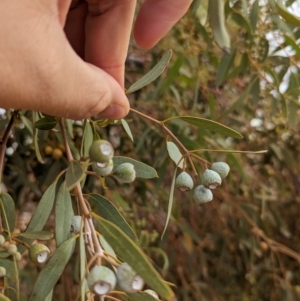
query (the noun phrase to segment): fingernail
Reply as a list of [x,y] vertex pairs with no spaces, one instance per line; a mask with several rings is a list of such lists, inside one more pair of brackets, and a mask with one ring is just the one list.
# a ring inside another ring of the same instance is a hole
[[124,107],[117,105],[112,105],[108,107],[105,110],[98,114],[99,116],[103,118],[114,119],[120,119],[125,117],[126,115],[126,111]]

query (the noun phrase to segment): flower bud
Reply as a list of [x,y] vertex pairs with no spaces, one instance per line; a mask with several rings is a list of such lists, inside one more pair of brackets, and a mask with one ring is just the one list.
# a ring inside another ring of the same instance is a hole
[[87,277],[87,281],[89,289],[94,293],[98,295],[104,295],[108,293],[109,291],[113,290],[116,284],[116,277],[113,271],[108,268],[104,266],[94,266],[90,271],[90,272]]
[[200,185],[196,187],[194,191],[194,199],[196,203],[205,203],[211,201],[213,199],[213,195],[210,189],[205,188],[203,185]]
[[116,169],[114,173],[114,175],[120,183],[131,183],[135,180],[136,176],[136,173],[134,165],[130,163],[121,163]]
[[189,174],[185,172],[181,172],[177,177],[175,183],[175,185],[179,190],[184,191],[188,191],[192,189],[194,185],[193,179],[192,178]]
[[123,291],[130,293],[134,293],[141,290],[142,289],[144,285],[144,281],[132,268],[129,264],[125,262],[118,266],[116,275],[117,277],[118,284]]
[[108,141],[104,140],[96,140],[98,141],[94,141],[89,150],[89,152],[90,160],[93,161],[103,163],[108,162],[113,158],[114,152],[113,146]]
[[6,269],[5,268],[1,266],[0,269],[0,278],[4,277],[5,275],[6,277]]
[[227,178],[226,177],[228,174],[230,170],[230,168],[228,164],[224,162],[216,162],[211,165],[211,170],[215,171],[216,172],[220,175],[221,179]]
[[14,244],[9,244],[6,249],[7,253],[11,255],[14,255],[18,250],[17,251],[17,246]]
[[222,182],[222,180],[219,174],[216,172],[212,170],[208,169],[206,169],[202,176],[202,184],[206,187],[210,189],[214,189],[218,187]]
[[158,294],[154,291],[150,289],[146,289],[148,290],[144,290],[143,292],[147,293],[156,299],[159,299]]
[[49,248],[46,245],[37,243],[31,246],[29,250],[29,257],[32,262],[36,264],[41,264],[46,262],[49,256],[50,252]]
[[101,162],[93,162],[92,167],[93,171],[97,174],[101,176],[106,176],[110,174],[112,172],[114,164],[112,159],[110,159],[109,162],[99,163]]
[[5,239],[3,235],[0,235],[0,247],[4,247],[3,246],[5,242]]
[[82,217],[78,215],[74,215],[72,219],[71,224],[70,232],[75,234],[79,233],[81,229],[81,225]]

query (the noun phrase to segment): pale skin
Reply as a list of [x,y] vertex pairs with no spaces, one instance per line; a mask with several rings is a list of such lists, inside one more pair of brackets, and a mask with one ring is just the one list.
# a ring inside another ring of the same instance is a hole
[[[126,116],[129,111],[129,103],[124,91],[124,67],[130,36],[132,30],[136,0],[88,0],[84,1],[58,0],[45,1],[41,0],[1,0],[0,5],[0,107],[5,108],[22,109],[40,111],[53,116],[75,119],[82,119],[97,115],[102,118],[120,119]],[[141,47],[150,48],[156,44],[174,25],[185,13],[193,0],[145,0],[139,11],[133,30],[135,40]]]

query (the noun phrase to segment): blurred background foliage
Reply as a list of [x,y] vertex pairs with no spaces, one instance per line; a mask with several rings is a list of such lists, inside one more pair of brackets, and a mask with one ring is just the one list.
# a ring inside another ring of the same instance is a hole
[[[214,120],[239,131],[245,138],[240,140],[224,137],[189,125],[177,119],[168,123],[171,130],[188,149],[205,149],[199,155],[211,162],[224,161],[230,165],[231,172],[214,194],[214,201],[201,206],[193,202],[192,193],[175,192],[172,216],[165,235],[161,238],[166,220],[169,192],[175,166],[168,156],[165,141],[165,133],[153,124],[132,113],[127,117],[134,139],[133,143],[120,124],[97,128],[101,137],[109,139],[116,149],[116,155],[128,156],[154,166],[160,177],[155,180],[137,180],[132,185],[120,186],[112,179],[107,180],[108,189],[104,189],[93,177],[87,177],[85,192],[100,192],[112,201],[124,215],[139,236],[139,244],[152,259],[156,267],[168,280],[176,285],[174,289],[179,300],[247,301],[274,300],[300,300],[300,134],[299,111],[300,21],[295,15],[300,11],[299,1],[287,0],[285,5],[290,8],[290,15],[281,13],[275,0],[263,1],[224,1],[227,29],[231,39],[231,49],[221,49],[216,43],[207,20],[207,1],[195,0],[187,14],[158,46],[150,50],[143,50],[131,43],[126,65],[126,87],[130,86],[153,66],[169,48],[173,50],[173,56],[168,67],[157,81],[130,96],[131,107],[159,120],[180,115],[198,116]],[[67,165],[62,144],[51,131],[40,131],[38,143],[45,164],[37,161],[32,136],[23,118],[10,140],[7,150],[4,182],[8,191],[17,202],[20,229],[24,228],[44,190],[50,185],[58,173]],[[80,148],[83,133],[81,121],[71,124],[74,137],[74,146]],[[72,270],[63,277],[58,287],[67,291],[67,284],[79,280],[67,278],[74,274]],[[25,259],[22,277],[29,283],[34,276],[25,267],[30,265]],[[220,150],[252,151],[267,150],[264,154],[237,154]],[[65,292],[58,300],[71,300],[72,292]],[[197,171],[202,174],[205,167],[195,162]],[[4,114],[1,123],[3,129],[7,121]],[[49,220],[48,228],[53,227],[53,220]]]

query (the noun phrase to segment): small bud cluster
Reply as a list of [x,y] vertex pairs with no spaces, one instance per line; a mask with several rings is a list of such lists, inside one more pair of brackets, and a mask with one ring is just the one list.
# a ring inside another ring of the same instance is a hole
[[[197,186],[194,191],[194,198],[195,202],[200,204],[208,202],[213,199],[213,195],[211,190],[216,188],[221,185],[223,179],[229,174],[230,168],[228,164],[224,162],[216,162],[212,164],[210,169],[205,170],[202,176],[202,184]],[[187,172],[183,171],[176,177],[175,185],[179,190],[184,191],[188,191],[194,188],[194,184],[193,179]]]
[[[92,268],[87,276],[87,283],[90,290],[94,293],[102,296],[107,294],[116,287],[116,283],[124,292],[131,293],[135,293],[142,290],[144,285],[144,281],[134,270],[128,263],[124,262],[117,267],[116,273],[107,267],[103,266],[96,266]],[[151,295],[158,300],[158,296],[156,292],[151,290],[145,290],[145,292]]]
[[0,235],[0,247],[2,248],[7,252],[8,256],[14,256],[15,260],[19,261],[21,258],[21,254],[22,253],[18,252],[17,246],[15,244],[11,243],[8,241],[6,241],[5,237],[2,235]]
[[113,171],[113,176],[121,183],[132,183],[136,177],[136,173],[134,165],[130,163],[123,163],[116,167],[114,173],[113,170],[114,166],[113,158],[114,154],[114,150],[112,145],[108,141],[104,140],[97,140],[90,146],[89,155],[92,162],[93,160],[92,167],[93,171],[98,175],[104,177],[110,175]]

